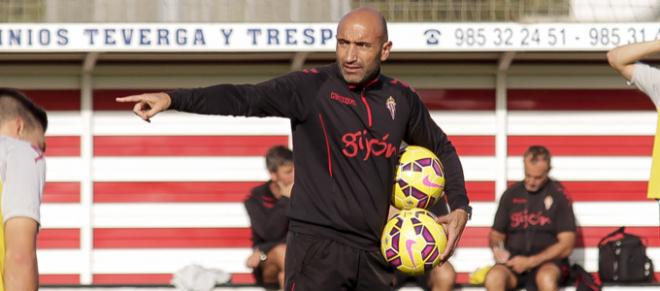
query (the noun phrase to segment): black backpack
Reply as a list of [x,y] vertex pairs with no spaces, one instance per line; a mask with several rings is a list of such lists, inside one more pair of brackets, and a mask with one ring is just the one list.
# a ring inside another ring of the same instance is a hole
[[649,282],[653,279],[654,270],[652,262],[646,255],[646,247],[642,242],[639,236],[633,235],[625,232],[625,227],[621,227],[615,231],[605,236],[598,244],[599,250],[599,274],[601,282]]

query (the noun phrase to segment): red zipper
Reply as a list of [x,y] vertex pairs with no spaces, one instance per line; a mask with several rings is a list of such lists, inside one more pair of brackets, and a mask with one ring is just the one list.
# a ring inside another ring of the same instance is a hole
[[368,117],[368,127],[372,127],[372,114],[371,109],[366,99],[365,93],[366,89],[366,88],[362,90],[361,95],[362,102],[363,102],[366,108]]
[[332,169],[331,157],[330,146],[328,137],[324,120],[321,113],[319,113],[319,118],[323,132],[325,138],[327,153],[328,168],[330,176],[332,177],[333,176]]
[[372,121],[372,112],[370,107],[366,99],[366,95],[365,94],[368,87],[376,83],[379,79],[379,77],[376,77],[366,84],[363,88],[360,95],[363,103],[364,104],[367,111],[368,119],[368,127],[372,127],[373,122]]

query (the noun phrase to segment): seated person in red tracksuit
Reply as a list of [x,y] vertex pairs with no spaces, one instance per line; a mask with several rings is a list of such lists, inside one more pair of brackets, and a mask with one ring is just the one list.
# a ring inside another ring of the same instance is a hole
[[269,181],[252,189],[250,195],[244,203],[249,216],[251,224],[253,248],[254,252],[247,258],[246,265],[252,269],[258,284],[279,284],[280,288],[284,285],[284,262],[286,246],[286,237],[288,229],[288,219],[286,215],[294,174],[292,151],[283,146],[275,146],[268,150],[266,157],[266,165],[270,175]]

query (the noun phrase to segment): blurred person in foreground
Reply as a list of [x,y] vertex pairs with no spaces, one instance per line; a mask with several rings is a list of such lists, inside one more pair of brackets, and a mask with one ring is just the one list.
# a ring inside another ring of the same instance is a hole
[[280,289],[284,284],[284,266],[286,246],[286,237],[288,229],[288,219],[286,215],[288,208],[291,189],[294,178],[293,155],[292,151],[286,147],[279,145],[269,149],[266,155],[266,166],[270,176],[270,180],[252,189],[250,194],[245,202],[245,206],[250,219],[252,235],[253,252],[246,261],[246,265],[253,269],[253,273],[258,284],[263,285],[279,284]]
[[0,282],[0,291],[6,290],[13,291],[33,291],[38,289],[38,271],[36,251],[36,239],[40,223],[40,208],[45,178],[45,162],[44,158],[45,142],[45,132],[47,128],[47,116],[44,110],[39,107],[23,94],[15,89],[5,88],[0,88],[0,181],[1,205],[0,216],[4,226],[0,230],[0,268],[2,275]]

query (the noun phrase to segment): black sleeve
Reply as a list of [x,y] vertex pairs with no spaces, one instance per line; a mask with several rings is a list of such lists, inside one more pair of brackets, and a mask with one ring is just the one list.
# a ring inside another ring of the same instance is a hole
[[555,217],[557,230],[557,233],[563,232],[567,231],[576,232],[576,226],[574,213],[571,201],[567,198],[563,192],[560,192],[558,196],[557,202],[557,217]]
[[442,216],[447,215],[450,211],[448,207],[446,196],[441,197],[441,198],[428,208],[428,210],[437,216]]
[[171,97],[170,109],[186,112],[216,115],[249,116],[263,117],[268,116],[285,117],[300,121],[306,118],[308,108],[301,89],[319,76],[300,72],[294,72],[254,85],[238,85],[224,84],[192,89],[180,89],[168,92]]
[[507,233],[508,228],[510,220],[509,212],[511,200],[510,195],[511,188],[505,192],[500,199],[497,210],[495,215],[493,224],[492,229],[502,233]]
[[429,111],[416,94],[411,92],[410,100],[411,104],[410,115],[404,140],[409,144],[423,146],[433,151],[439,158],[443,165],[445,173],[445,192],[448,198],[448,202],[451,209],[455,209],[460,208],[469,204],[469,200],[466,193],[463,170],[457,152],[445,133],[438,127],[431,117]]
[[259,249],[263,252],[266,253],[276,245],[282,242],[281,233],[282,233],[281,229],[288,227],[288,221],[286,217],[286,207],[279,207],[283,204],[288,204],[288,198],[281,198],[276,202],[278,205],[274,207],[276,213],[268,213],[266,208],[264,208],[259,200],[251,195],[252,196],[244,203],[249,216],[251,225],[253,247]]

